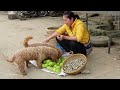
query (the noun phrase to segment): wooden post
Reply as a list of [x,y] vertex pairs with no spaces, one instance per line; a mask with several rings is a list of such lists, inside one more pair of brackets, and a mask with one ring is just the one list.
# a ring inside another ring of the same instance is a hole
[[118,15],[118,30],[120,30],[120,23],[119,19],[120,19]]
[[108,54],[110,54],[110,50],[111,46],[112,36],[109,36],[108,45]]
[[101,21],[101,14],[100,17],[100,28],[102,23],[101,24],[102,19]]

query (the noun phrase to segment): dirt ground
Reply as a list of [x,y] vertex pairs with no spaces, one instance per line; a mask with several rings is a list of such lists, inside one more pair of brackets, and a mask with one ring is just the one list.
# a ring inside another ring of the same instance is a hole
[[88,57],[88,62],[85,69],[90,71],[90,73],[74,75],[60,76],[42,71],[31,64],[30,68],[26,68],[27,75],[26,76],[22,76],[19,71],[15,64],[13,63],[6,62],[4,58],[7,56],[11,56],[13,53],[21,48],[23,48],[23,46],[21,43],[26,36],[31,35],[35,38],[29,42],[31,43],[36,42],[40,42],[47,37],[47,28],[53,26],[59,26],[63,24],[62,17],[52,17],[48,16],[44,17],[32,18],[29,19],[24,21],[20,21],[19,19],[12,20],[8,20],[8,17],[6,13],[0,13],[0,79],[112,79],[116,78],[119,79],[120,77],[120,44],[119,46],[120,40],[118,39],[113,39],[116,40],[118,43],[119,44],[111,47],[111,52],[109,55],[107,52],[108,48],[106,47],[93,47],[93,51]]

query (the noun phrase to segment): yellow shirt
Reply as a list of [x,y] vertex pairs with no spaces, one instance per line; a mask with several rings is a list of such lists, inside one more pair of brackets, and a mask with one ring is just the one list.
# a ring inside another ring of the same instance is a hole
[[89,41],[89,33],[84,24],[81,20],[77,19],[75,19],[75,20],[71,26],[71,29],[65,24],[62,26],[57,30],[56,31],[57,33],[61,35],[65,33],[69,34],[67,35],[70,36],[76,36],[77,37],[77,41],[82,43],[85,44]]

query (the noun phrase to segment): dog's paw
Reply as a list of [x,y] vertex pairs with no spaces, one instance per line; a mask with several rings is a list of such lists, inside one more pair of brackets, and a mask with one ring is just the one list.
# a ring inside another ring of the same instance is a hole
[[38,66],[39,69],[42,69],[42,66]]
[[28,74],[25,72],[21,74],[24,76]]

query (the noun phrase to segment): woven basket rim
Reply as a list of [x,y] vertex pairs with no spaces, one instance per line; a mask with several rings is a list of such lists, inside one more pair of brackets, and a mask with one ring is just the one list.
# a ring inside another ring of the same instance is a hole
[[56,27],[52,26],[54,27],[49,27],[46,29],[58,29],[60,27]]
[[70,72],[66,72],[64,69],[65,68],[63,68],[63,70],[65,73],[70,74],[77,74],[81,72],[84,68],[86,65],[87,61],[87,57],[83,54],[72,54],[72,55],[66,58],[63,63],[63,66],[64,67],[64,65],[68,62],[73,60],[75,60],[71,58],[76,58],[81,57],[79,58],[83,57],[82,58],[81,60],[85,60],[85,64],[81,67],[80,67],[76,70]]

